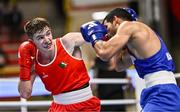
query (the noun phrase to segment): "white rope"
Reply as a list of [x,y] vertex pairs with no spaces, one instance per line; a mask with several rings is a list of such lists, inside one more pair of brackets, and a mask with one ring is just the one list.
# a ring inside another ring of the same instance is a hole
[[113,78],[109,79],[105,78],[95,78],[91,80],[90,79],[90,83],[101,84],[126,84],[130,83],[130,81],[126,79],[115,78],[117,79]]
[[[90,82],[90,83],[103,84],[125,84],[130,83],[130,81],[126,79],[116,78],[106,79],[108,78],[93,78],[95,79],[91,79]],[[17,78],[0,78],[0,82],[18,82],[19,79]],[[36,79],[39,83],[40,79],[39,78]]]
[[[19,106],[25,107],[29,106],[27,107],[37,107],[50,106],[50,105],[52,101],[29,101],[25,102],[13,101],[1,101],[0,103],[0,107],[15,107]],[[117,99],[119,100],[115,99],[117,100],[101,100],[101,105],[118,105],[116,104],[121,105],[126,105],[135,104],[138,102],[134,99]]]
[[176,80],[178,78],[180,78],[180,73],[176,73],[175,76]]
[[101,105],[128,105],[135,104],[138,102],[134,99],[117,99],[115,100],[101,100]]
[[44,106],[49,106],[50,105],[52,101],[29,101],[25,102],[13,101],[1,101],[0,103],[0,107],[14,107],[21,106],[26,107],[26,106],[30,107],[31,106],[35,107]]
[[19,80],[19,78],[0,78],[0,82],[3,82],[1,83],[6,82],[18,82]]

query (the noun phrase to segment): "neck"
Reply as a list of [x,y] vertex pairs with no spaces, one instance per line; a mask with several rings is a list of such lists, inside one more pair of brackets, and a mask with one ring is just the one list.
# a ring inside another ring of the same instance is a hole
[[54,51],[56,50],[52,50],[50,51],[42,52],[40,53],[41,57],[48,59],[52,59],[54,57],[55,53]]
[[39,61],[43,64],[46,64],[50,62],[54,59],[55,53],[55,46],[54,44],[52,50],[48,51],[44,51],[43,53],[43,51],[39,52],[39,56],[37,57],[39,57]]

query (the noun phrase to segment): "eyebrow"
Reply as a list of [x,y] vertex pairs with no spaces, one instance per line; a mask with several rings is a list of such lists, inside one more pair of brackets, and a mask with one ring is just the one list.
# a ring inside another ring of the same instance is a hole
[[[51,31],[49,28],[45,33],[45,34],[40,34],[35,37],[38,38],[45,35],[47,34],[46,33]],[[41,30],[40,32],[42,32]]]

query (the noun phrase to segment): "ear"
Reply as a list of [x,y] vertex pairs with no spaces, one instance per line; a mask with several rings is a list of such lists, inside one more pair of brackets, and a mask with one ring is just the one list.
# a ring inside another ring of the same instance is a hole
[[114,19],[115,23],[120,24],[120,18],[116,16],[114,16]]

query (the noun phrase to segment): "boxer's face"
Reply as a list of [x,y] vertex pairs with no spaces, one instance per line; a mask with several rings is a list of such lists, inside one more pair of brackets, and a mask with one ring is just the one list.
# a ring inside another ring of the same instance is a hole
[[105,21],[104,24],[107,29],[108,33],[107,34],[108,37],[110,38],[115,35],[117,30],[116,25],[116,24],[109,22]]
[[37,31],[33,36],[33,40],[35,44],[40,51],[46,51],[44,52],[48,51],[53,50],[53,40],[52,42],[53,38],[52,36],[51,29],[48,27],[44,27],[44,29],[40,31]]

